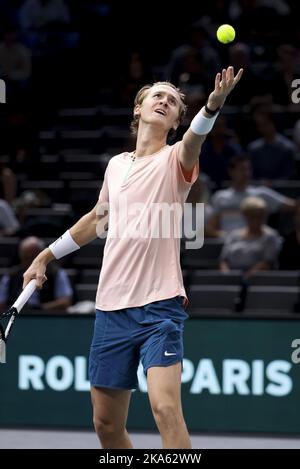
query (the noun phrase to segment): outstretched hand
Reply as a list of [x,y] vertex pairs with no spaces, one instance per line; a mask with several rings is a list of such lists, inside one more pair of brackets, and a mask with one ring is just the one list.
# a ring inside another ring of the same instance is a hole
[[217,73],[215,80],[215,87],[214,91],[210,94],[208,100],[208,104],[207,102],[209,108],[214,109],[221,107],[224,103],[228,95],[234,88],[239,81],[243,73],[243,69],[240,69],[234,77],[234,70],[232,66],[230,66],[226,69],[222,69],[222,73]]

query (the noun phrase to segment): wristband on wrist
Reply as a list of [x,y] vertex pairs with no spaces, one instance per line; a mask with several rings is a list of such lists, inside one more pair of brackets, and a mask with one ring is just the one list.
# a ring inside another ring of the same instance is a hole
[[205,111],[210,115],[213,116],[217,114],[220,110],[220,107],[219,107],[214,110],[210,109],[207,104],[207,102],[204,107]]
[[197,135],[205,135],[209,133],[213,127],[213,126],[218,115],[218,112],[212,117],[207,118],[203,115],[203,111],[205,108],[203,107],[193,119],[190,126],[192,131]]
[[80,249],[80,247],[74,240],[71,235],[69,230],[67,230],[64,234],[50,245],[49,244],[49,248],[56,259],[59,259],[79,249]]

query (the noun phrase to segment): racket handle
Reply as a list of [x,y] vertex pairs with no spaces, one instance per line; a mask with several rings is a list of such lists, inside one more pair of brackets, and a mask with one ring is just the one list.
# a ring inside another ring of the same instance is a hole
[[35,290],[36,288],[36,280],[32,279],[24,289],[15,302],[15,303],[11,306],[17,309],[18,313],[19,313],[25,304],[29,299]]

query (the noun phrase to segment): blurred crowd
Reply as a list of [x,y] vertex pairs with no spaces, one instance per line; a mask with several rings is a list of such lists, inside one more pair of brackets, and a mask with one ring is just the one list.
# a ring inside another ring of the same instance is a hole
[[[39,231],[27,211],[33,208],[53,208],[52,195],[46,189],[24,190],[24,179],[31,181],[48,180],[50,175],[44,171],[43,158],[49,151],[40,144],[41,131],[53,131],[50,153],[60,153],[60,128],[56,119],[62,109],[110,106],[116,116],[124,114],[124,109],[131,110],[135,94],[145,84],[160,80],[169,80],[187,94],[188,114],[176,138],[180,138],[194,115],[205,102],[214,85],[215,74],[229,64],[245,70],[242,80],[231,95],[199,155],[201,175],[193,187],[188,199],[197,211],[197,202],[205,203],[205,236],[222,240],[224,244],[220,259],[221,272],[240,269],[246,277],[259,270],[280,269],[300,269],[300,133],[299,104],[292,101],[293,81],[300,76],[300,28],[297,20],[296,3],[292,0],[218,0],[177,8],[151,2],[146,13],[128,2],[89,0],[0,0],[0,78],[6,82],[7,104],[0,106],[0,236],[24,238],[30,235],[49,237],[61,234],[63,226],[46,225],[50,220],[39,220]],[[224,23],[233,24],[237,33],[236,41],[225,46],[216,40],[215,33],[218,26]],[[100,131],[88,153],[105,153],[113,157],[113,149]],[[70,203],[66,225],[79,217],[78,205]],[[99,112],[90,131],[100,130],[106,123]],[[8,290],[9,279],[5,277],[0,284],[0,304]],[[101,165],[94,179],[101,181],[105,169]],[[119,150],[126,150],[131,143],[125,136]],[[69,203],[68,190],[62,192],[61,203]]]

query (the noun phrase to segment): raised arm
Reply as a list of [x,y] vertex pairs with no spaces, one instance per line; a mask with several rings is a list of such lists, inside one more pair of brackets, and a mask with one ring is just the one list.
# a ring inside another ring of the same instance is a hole
[[186,171],[190,171],[195,165],[198,160],[202,144],[213,125],[220,109],[223,105],[228,95],[233,89],[239,81],[243,72],[241,68],[235,77],[232,65],[226,69],[216,75],[215,82],[215,88],[209,96],[206,106],[202,108],[199,112],[193,119],[189,128],[184,135],[179,150],[179,159],[181,164]]
[[[41,288],[43,284],[47,279],[45,274],[47,265],[53,260],[60,258],[76,250],[97,238],[97,235],[104,231],[104,226],[108,217],[107,211],[103,215],[99,215],[99,201],[94,208],[80,219],[77,223],[72,226],[65,234],[49,247],[45,248],[34,260],[24,274],[23,289],[28,284],[31,279],[35,278],[37,282],[37,287]],[[97,225],[100,220],[103,227],[103,229],[99,229],[99,225]]]

